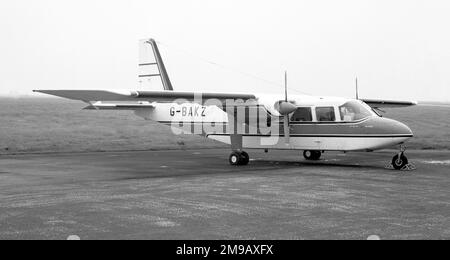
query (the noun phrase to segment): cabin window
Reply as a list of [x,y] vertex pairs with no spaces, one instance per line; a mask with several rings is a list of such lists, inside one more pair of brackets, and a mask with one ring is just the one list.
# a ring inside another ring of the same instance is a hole
[[291,118],[291,121],[298,122],[311,122],[312,120],[312,115],[311,108],[309,107],[299,107],[294,113]]
[[336,119],[335,114],[334,107],[318,107],[316,108],[316,112],[317,120],[320,121],[335,121]]
[[366,118],[372,115],[371,111],[362,104],[357,101],[350,101],[339,107],[340,116],[342,121],[354,121]]

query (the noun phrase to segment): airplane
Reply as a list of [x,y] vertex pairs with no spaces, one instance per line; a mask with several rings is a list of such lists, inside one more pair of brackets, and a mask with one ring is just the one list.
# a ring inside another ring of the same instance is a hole
[[391,163],[394,169],[399,170],[408,165],[408,161],[403,144],[409,139],[413,137],[413,133],[409,127],[401,122],[383,117],[380,113],[382,108],[405,107],[417,105],[416,101],[397,101],[368,99],[352,98],[299,95],[288,95],[287,74],[285,74],[285,88],[284,95],[222,92],[222,93],[186,91],[174,91],[155,39],[145,39],[140,41],[140,79],[151,79],[158,76],[163,90],[33,90],[37,92],[82,101],[89,105],[83,109],[92,110],[131,110],[139,117],[170,126],[174,134],[195,134],[231,145],[229,160],[230,165],[240,166],[249,164],[250,160],[249,154],[243,149],[280,150],[301,150],[306,160],[319,160],[325,151],[337,151],[346,152],[365,151],[369,152],[399,145],[401,150],[393,156]]

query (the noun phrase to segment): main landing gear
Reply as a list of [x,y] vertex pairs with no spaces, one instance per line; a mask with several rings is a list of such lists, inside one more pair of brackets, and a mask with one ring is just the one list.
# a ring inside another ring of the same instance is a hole
[[408,165],[408,160],[406,156],[404,154],[405,150],[406,150],[404,146],[401,146],[400,149],[399,153],[395,155],[392,159],[392,167],[396,170],[401,170],[406,166]]
[[311,150],[305,150],[303,153],[304,158],[307,160],[319,160],[321,156],[322,152],[321,151]]
[[230,136],[231,146],[232,152],[229,157],[229,163],[236,166],[241,165],[246,165],[249,163],[250,159],[248,154],[244,151],[242,151],[243,147],[243,136],[241,135],[235,134],[231,134]]
[[249,163],[250,159],[248,153],[247,153],[244,151],[235,151],[231,153],[229,157],[229,163],[236,166],[239,165],[246,165]]

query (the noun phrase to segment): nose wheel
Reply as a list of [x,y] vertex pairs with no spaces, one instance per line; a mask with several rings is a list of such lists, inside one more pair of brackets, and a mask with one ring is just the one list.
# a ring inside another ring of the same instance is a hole
[[393,168],[396,170],[402,170],[409,167],[410,165],[407,158],[404,153],[406,149],[403,145],[402,146],[401,144],[399,153],[394,156],[391,163]]
[[236,165],[234,166],[242,165],[246,165],[248,164],[250,159],[248,153],[247,153],[243,151],[235,151],[231,153],[229,157],[229,161],[230,165]]
[[407,158],[403,153],[395,155],[392,159],[392,165],[394,169],[399,170],[403,169],[408,163],[408,159]]

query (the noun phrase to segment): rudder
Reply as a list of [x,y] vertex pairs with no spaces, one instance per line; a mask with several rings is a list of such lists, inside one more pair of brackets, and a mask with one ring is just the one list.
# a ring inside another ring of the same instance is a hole
[[174,91],[166,69],[155,40],[153,39],[144,39],[140,40],[139,47],[139,77],[141,84],[143,79],[150,79],[154,77],[160,77],[163,89],[169,91]]

